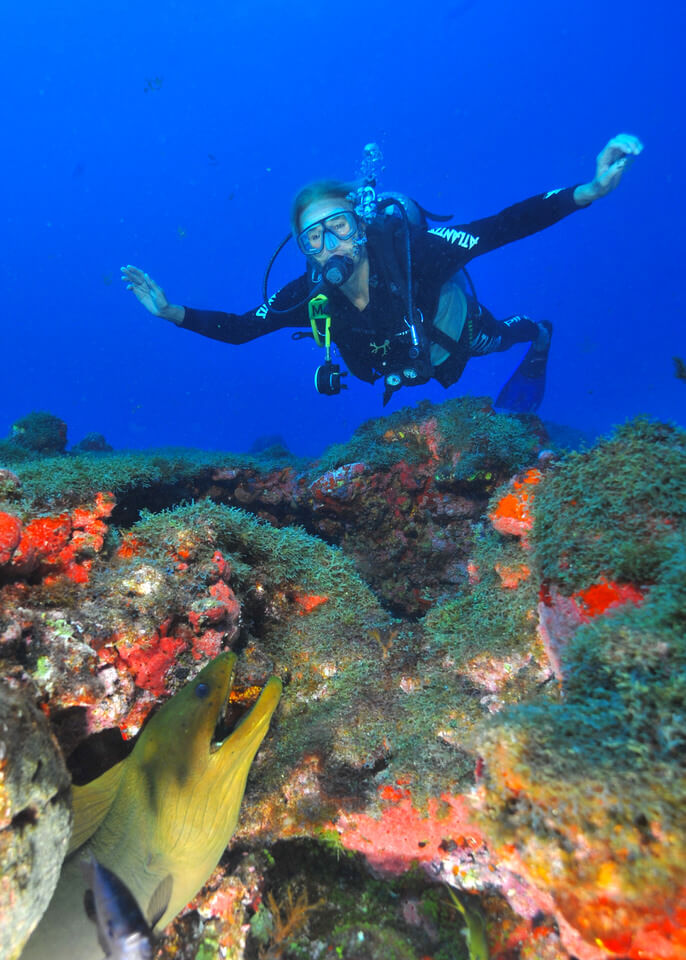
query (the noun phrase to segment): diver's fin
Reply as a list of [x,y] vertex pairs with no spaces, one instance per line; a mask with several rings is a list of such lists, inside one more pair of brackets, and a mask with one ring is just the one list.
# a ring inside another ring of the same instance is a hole
[[170,873],[160,883],[153,893],[146,912],[149,925],[151,930],[153,929],[165,913],[168,907],[171,898],[173,886],[173,878]]
[[544,395],[546,380],[546,370],[552,332],[552,326],[547,320],[538,325],[545,327],[548,333],[548,343],[542,350],[532,344],[517,368],[502,388],[494,404],[495,409],[518,413],[535,413],[540,406]]
[[72,787],[72,803],[74,818],[74,823],[68,851],[68,855],[84,844],[96,831],[104,819],[113,801],[125,769],[126,760],[122,760],[99,777],[85,785]]

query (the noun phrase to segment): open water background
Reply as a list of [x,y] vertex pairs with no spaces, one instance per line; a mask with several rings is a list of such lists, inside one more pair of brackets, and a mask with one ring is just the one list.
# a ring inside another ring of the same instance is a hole
[[[596,154],[612,135],[625,131],[639,135],[646,147],[615,193],[543,233],[476,260],[471,268],[481,299],[500,317],[517,312],[554,321],[555,331],[543,417],[594,434],[637,414],[686,422],[686,384],[674,377],[673,355],[686,356],[682,237],[684,221],[683,7],[675,2],[598,4],[595,0],[550,4],[535,0],[435,0],[430,4],[382,1],[327,3],[193,0],[1,4],[0,74],[4,144],[0,159],[3,192],[0,435],[31,409],[48,409],[68,422],[70,443],[98,430],[117,448],[169,445],[246,450],[258,435],[280,433],[294,452],[312,455],[381,411],[381,387],[351,381],[351,389],[332,399],[315,394],[312,376],[322,354],[310,341],[293,343],[287,330],[239,347],[228,346],[177,329],[145,312],[118,280],[121,264],[140,265],[162,284],[172,302],[241,312],[259,304],[262,274],[269,256],[287,230],[290,199],[303,182],[319,176],[352,177],[358,170],[364,143],[377,140],[386,158],[381,188],[406,191],[432,210],[453,212],[459,222],[490,214],[535,193],[592,179]],[[387,409],[467,393],[495,395],[526,348],[472,362],[461,382],[446,392],[437,385],[401,391]],[[274,275],[277,284],[301,271],[293,252]]]

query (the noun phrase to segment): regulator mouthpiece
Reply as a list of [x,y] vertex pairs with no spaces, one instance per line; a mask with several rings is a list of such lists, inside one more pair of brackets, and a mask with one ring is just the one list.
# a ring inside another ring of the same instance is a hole
[[335,255],[331,257],[321,269],[322,278],[328,283],[334,286],[340,286],[350,279],[354,269],[354,262],[352,258],[348,256]]

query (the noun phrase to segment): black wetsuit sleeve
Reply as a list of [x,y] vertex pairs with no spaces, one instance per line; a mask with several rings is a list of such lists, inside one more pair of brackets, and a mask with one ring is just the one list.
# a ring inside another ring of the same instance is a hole
[[432,263],[434,270],[445,279],[472,259],[509,243],[531,235],[550,226],[579,209],[574,200],[574,186],[565,189],[549,191],[513,205],[494,215],[459,225],[433,228],[426,232],[419,245],[419,257],[425,264]]
[[[236,314],[213,310],[203,310],[185,306],[184,320],[180,327],[213,339],[232,344],[241,344],[286,327],[310,327],[307,306],[307,295],[309,291],[309,282],[306,275],[289,283],[272,297],[269,302],[242,314]],[[285,312],[277,313],[274,309]]]

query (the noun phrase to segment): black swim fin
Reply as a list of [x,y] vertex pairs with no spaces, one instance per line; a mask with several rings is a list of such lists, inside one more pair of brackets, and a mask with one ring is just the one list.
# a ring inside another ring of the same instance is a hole
[[532,344],[517,368],[501,390],[494,404],[495,409],[518,413],[535,413],[542,403],[546,381],[546,371],[552,333],[552,324],[543,320],[539,325],[548,331],[548,344],[542,349]]

